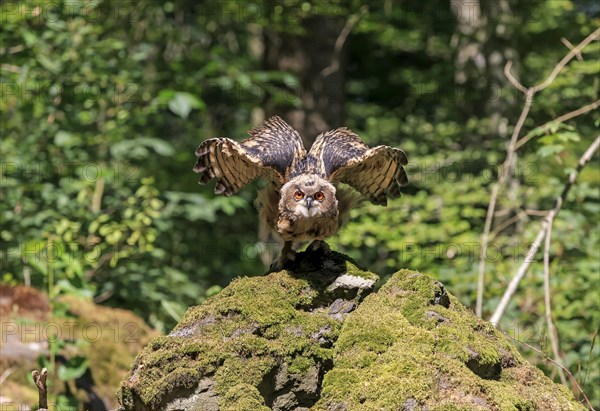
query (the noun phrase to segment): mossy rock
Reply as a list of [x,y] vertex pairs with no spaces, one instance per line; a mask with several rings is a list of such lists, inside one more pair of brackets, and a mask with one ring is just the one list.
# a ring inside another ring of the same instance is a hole
[[489,323],[479,319],[453,296],[447,293],[442,284],[428,276],[409,270],[400,270],[377,293],[369,296],[344,324],[336,344],[333,367],[324,378],[320,400],[312,409],[321,411],[372,410],[580,410],[586,409],[576,402],[568,389],[551,381],[539,370],[526,362],[504,335]]
[[150,409],[231,410],[307,409],[318,400],[323,376],[331,367],[333,359],[333,348],[345,318],[374,287],[379,277],[360,268],[347,257],[335,252],[327,256],[318,251],[311,254],[301,253],[288,269],[261,277],[238,278],[218,294],[199,306],[189,309],[183,319],[168,336],[157,338],[138,355],[130,374],[122,384],[118,398],[126,409],[146,410]]
[[525,361],[507,339],[490,324],[478,319],[437,281],[425,275],[407,270],[396,273],[377,293],[367,296],[373,289],[378,276],[360,268],[347,257],[334,252],[328,256],[316,252],[299,254],[295,263],[286,270],[259,277],[237,279],[220,293],[199,306],[191,308],[177,327],[167,336],[157,338],[139,354],[119,393],[120,402],[125,410],[317,410],[321,411],[376,410],[584,410],[566,388],[554,383]]

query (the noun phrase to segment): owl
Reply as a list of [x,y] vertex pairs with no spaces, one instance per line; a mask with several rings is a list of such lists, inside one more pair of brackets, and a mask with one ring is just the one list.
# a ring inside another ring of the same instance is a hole
[[227,138],[211,138],[201,143],[195,153],[198,158],[193,170],[200,174],[199,183],[204,185],[215,178],[215,194],[232,195],[257,178],[264,178],[269,183],[258,195],[256,202],[260,221],[275,233],[283,242],[283,248],[280,256],[271,267],[279,270],[289,261],[295,259],[294,243],[312,241],[308,249],[330,252],[325,239],[334,235],[347,219],[351,208],[360,198],[365,198],[378,205],[387,205],[387,199],[400,196],[400,187],[409,183],[403,166],[407,165],[407,157],[401,149],[384,146],[368,147],[357,135],[347,128],[340,128],[320,134],[308,152],[304,147],[299,133],[276,115],[262,125],[249,131],[250,137],[240,142]]

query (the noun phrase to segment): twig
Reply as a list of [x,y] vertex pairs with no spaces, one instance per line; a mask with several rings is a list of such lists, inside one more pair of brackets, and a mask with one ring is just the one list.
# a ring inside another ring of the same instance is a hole
[[32,375],[35,384],[38,390],[39,406],[39,411],[47,410],[48,406],[47,399],[47,385],[46,381],[48,372],[46,368],[42,368],[41,373],[36,370],[32,371],[31,375]]
[[20,66],[4,63],[5,64],[0,64],[0,68],[3,70],[14,73],[20,73],[22,69]]
[[527,209],[524,211],[528,214],[526,215],[532,215],[545,217],[548,215],[549,211],[547,210],[541,210]]
[[499,217],[507,215],[513,210],[509,207],[510,208],[507,208],[495,211],[494,213],[494,217]]
[[13,54],[18,53],[24,50],[25,49],[25,45],[22,44],[11,47],[5,48],[6,47],[1,47],[0,50],[0,55],[9,54]]
[[[563,37],[562,36],[561,41],[565,46],[571,50],[575,47],[569,40]],[[583,58],[580,52],[576,54],[576,56],[579,61],[583,61]]]
[[[476,316],[482,317],[484,284],[485,278],[485,267],[489,237],[496,205],[498,195],[500,188],[507,179],[512,163],[515,150],[515,143],[518,136],[528,114],[533,100],[533,93],[527,99],[512,134],[505,161],[501,168],[498,181],[493,185],[484,226],[484,231],[482,235],[482,247],[478,270],[477,298],[476,303]],[[516,80],[517,87],[523,87]],[[510,61],[506,64],[509,66]]]
[[513,131],[507,150],[507,155],[500,172],[498,180],[492,187],[482,238],[482,247],[478,270],[477,294],[476,303],[476,316],[482,317],[484,287],[485,285],[485,271],[487,247],[498,195],[501,186],[503,186],[510,172],[516,148],[516,144],[523,125],[527,117],[535,94],[550,85],[565,65],[587,45],[600,36],[600,28],[587,37],[567,54],[554,68],[548,77],[541,83],[532,87],[526,88],[513,76],[510,70],[512,66],[512,61],[508,61],[505,67],[504,72],[506,76],[514,87],[524,93],[526,97],[524,106]]
[[92,203],[91,201],[90,210],[94,213],[98,213],[101,209],[102,199],[105,185],[105,181],[104,177],[100,177],[96,182],[92,198]]
[[114,257],[114,253],[112,252],[108,252],[108,253],[101,255],[96,263],[95,267],[92,268],[88,270],[83,274],[86,279],[90,279],[96,275],[99,270],[103,268],[104,265]]
[[359,10],[359,14],[354,14],[349,17],[337,38],[335,43],[333,53],[332,60],[331,64],[323,69],[320,73],[322,77],[326,77],[330,75],[339,70],[340,62],[341,52],[346,41],[353,27],[368,10],[368,7],[363,5]]
[[569,375],[572,382],[583,396],[590,410],[595,410],[581,387],[572,373],[562,365],[558,363],[537,348],[525,342],[513,337],[509,335],[512,340],[517,342],[527,347],[541,355],[544,359],[550,361],[556,365]]
[[[556,363],[560,363],[559,344],[557,332],[552,319],[550,283],[550,249],[553,223],[556,213],[552,210],[547,217],[548,221],[545,237],[545,242],[543,259],[544,267],[544,298],[546,314],[545,315],[553,354]],[[558,370],[561,381],[563,385],[568,385],[562,368],[560,366]]]
[[485,267],[489,237],[496,205],[498,195],[500,188],[507,179],[512,163],[515,150],[515,144],[522,127],[528,115],[533,99],[534,93],[529,93],[529,89],[525,89],[510,73],[510,68],[512,65],[512,61],[508,61],[505,67],[505,73],[514,86],[525,93],[527,97],[521,113],[513,131],[507,151],[507,156],[501,168],[498,181],[493,185],[484,226],[484,231],[482,235],[482,247],[478,270],[478,277],[476,307],[476,315],[481,318],[483,306],[483,298],[485,279]]
[[556,216],[560,210],[564,202],[579,173],[584,167],[589,162],[600,145],[600,136],[598,136],[588,148],[579,160],[577,168],[570,173],[568,180],[563,189],[560,195],[556,198],[555,207],[550,211],[549,216],[543,219],[541,228],[538,233],[534,242],[530,247],[528,251],[525,259],[510,282],[499,304],[490,319],[493,324],[497,325],[516,290],[520,282],[526,273],[541,243],[545,236],[550,215]]
[[540,132],[544,132],[552,126],[558,124],[562,123],[576,117],[587,113],[599,107],[600,107],[600,100],[596,101],[571,112],[567,113],[548,122],[539,127],[538,127],[531,131],[522,138],[516,143],[515,148],[517,150],[533,138],[534,138],[536,134]]
[[526,212],[521,210],[518,214],[505,221],[501,224],[497,226],[494,230],[490,232],[490,237],[493,239],[505,229],[514,223],[522,219],[522,218],[527,216]]
[[538,85],[532,87],[531,89],[534,93],[540,91],[549,86],[564,67],[571,60],[577,55],[580,54],[581,50],[594,40],[600,38],[600,29],[598,29],[587,37],[568,53],[555,67],[551,73],[546,79],[545,81]]
[[588,355],[588,362],[585,375],[583,381],[584,385],[587,381],[587,380],[589,373],[590,365],[592,361],[592,356],[593,350],[597,336],[599,331],[598,330],[594,332]]
[[6,379],[15,371],[15,368],[10,368],[10,367],[4,370],[4,371],[0,377],[0,384],[3,384]]
[[[539,210],[523,209],[525,210],[519,210],[518,214],[500,224],[491,231],[490,234],[491,239],[495,239],[495,237],[499,235],[504,229],[516,222],[521,220],[525,217],[530,215],[546,217],[550,212],[546,210],[541,211]],[[500,216],[499,212],[496,212],[495,216]],[[504,210],[509,210],[508,208]]]
[[527,94],[528,90],[526,87],[525,87],[512,75],[511,70],[513,62],[510,59],[506,64],[504,68],[504,74],[514,87],[521,91],[522,93]]

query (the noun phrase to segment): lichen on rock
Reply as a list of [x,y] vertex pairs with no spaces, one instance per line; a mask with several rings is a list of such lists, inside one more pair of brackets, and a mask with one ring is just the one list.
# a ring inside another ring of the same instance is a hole
[[303,410],[328,411],[373,410],[584,410],[566,388],[553,383],[540,371],[525,361],[505,337],[490,324],[477,318],[437,281],[428,276],[409,270],[400,270],[376,293],[368,295],[374,288],[378,276],[360,268],[345,255],[305,252],[285,270],[260,277],[240,278],[203,304],[189,309],[184,318],[168,336],[157,338],[140,353],[119,392],[120,402],[126,410],[170,409],[203,410]]

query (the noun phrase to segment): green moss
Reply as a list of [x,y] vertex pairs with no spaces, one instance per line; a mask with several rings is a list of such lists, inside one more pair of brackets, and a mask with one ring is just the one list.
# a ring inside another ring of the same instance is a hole
[[246,410],[267,411],[271,410],[265,406],[264,401],[258,390],[253,386],[249,384],[239,384],[229,389],[224,396],[224,406],[220,408],[224,411],[239,411]]
[[379,277],[377,275],[369,271],[358,266],[356,262],[352,260],[345,259],[343,263],[345,268],[346,272],[350,275],[368,280],[378,281]]
[[[221,400],[222,409],[258,409],[265,406],[257,388],[273,377],[273,371],[286,362],[289,374],[303,375],[316,364],[331,361],[333,354],[332,344],[319,344],[319,338],[334,342],[341,328],[341,324],[327,315],[327,311],[320,308],[327,295],[326,287],[336,277],[326,273],[320,276],[314,274],[318,267],[308,267],[314,275],[297,270],[276,272],[263,277],[238,278],[222,291],[199,306],[190,308],[182,320],[169,336],[157,338],[139,354],[128,378],[122,383],[119,395],[121,403],[129,408],[138,407],[161,408],[171,392],[190,390],[203,378],[209,378],[215,382],[215,389]],[[377,279],[374,274],[364,272],[342,258],[335,266],[338,273],[347,270],[362,278]]]
[[[290,381],[300,382],[320,365],[333,363],[333,368],[325,374],[319,400],[311,410],[329,410],[339,407],[351,410],[400,409],[411,404],[424,406],[431,410],[519,410],[538,409],[583,410],[566,389],[553,383],[538,370],[525,362],[504,336],[488,323],[478,319],[454,297],[446,293],[441,284],[427,276],[408,270],[399,271],[375,294],[368,296],[342,323],[328,315],[333,296],[328,284],[344,273],[373,280],[373,274],[363,271],[347,259],[326,270],[311,261],[300,261],[294,270],[274,273],[264,277],[241,278],[201,306],[191,308],[170,336],[157,338],[140,353],[129,376],[122,384],[119,398],[127,408],[158,409],[165,405],[170,394],[176,393],[180,397],[193,392],[200,380],[211,380],[222,410],[268,410],[270,398],[266,393],[272,392],[280,374],[293,376]],[[312,264],[311,272],[297,271]],[[361,302],[361,295],[355,295],[355,303]]]
[[293,358],[288,368],[288,372],[292,374],[296,374],[300,375],[305,373],[315,365],[314,361],[310,358],[305,357],[301,356],[299,357]]
[[502,334],[489,324],[478,319],[452,296],[445,293],[442,286],[430,277],[406,269],[394,275],[377,293],[368,296],[344,324],[336,346],[333,369],[325,375],[321,398],[313,410],[327,410],[339,403],[352,410],[390,409],[402,409],[407,400],[434,410],[484,410],[491,409],[511,410],[544,409],[579,410],[583,409],[564,388],[553,383],[538,370],[526,363]]

